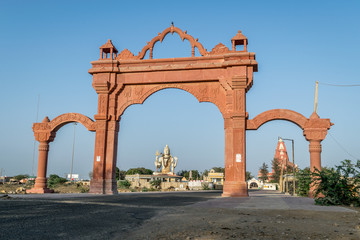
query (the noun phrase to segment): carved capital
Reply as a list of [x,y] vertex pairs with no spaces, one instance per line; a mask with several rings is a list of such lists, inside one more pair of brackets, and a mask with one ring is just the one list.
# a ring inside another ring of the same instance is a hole
[[233,76],[232,79],[232,88],[235,89],[246,89],[247,85],[247,77],[245,76]]
[[45,131],[47,132],[43,131],[35,131],[34,134],[36,141],[43,142],[52,142],[54,139],[56,135],[56,133],[55,132]]
[[326,128],[314,129],[309,129],[305,128],[303,132],[303,134],[305,137],[307,141],[318,141],[320,142],[325,139],[325,138],[327,134],[327,130]]

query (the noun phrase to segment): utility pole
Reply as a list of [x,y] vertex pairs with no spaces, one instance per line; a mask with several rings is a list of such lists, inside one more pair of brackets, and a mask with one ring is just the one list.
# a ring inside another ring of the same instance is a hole
[[72,183],[72,175],[73,169],[74,155],[75,139],[76,127],[77,123],[74,122],[74,130],[73,139],[72,154],[72,159],[70,173],[70,180]]
[[318,98],[318,81],[316,81],[315,91],[314,106],[314,112],[317,113]]
[[5,184],[5,177],[4,174],[5,176],[5,172],[4,168],[1,168],[1,176],[3,180],[3,184]]
[[[287,140],[292,142],[292,152],[293,168],[293,195],[295,195],[295,188],[296,190],[295,185],[295,168],[294,153],[294,141],[295,140],[291,139],[282,138],[282,140]],[[287,167],[286,169],[286,174],[287,172]],[[288,182],[287,185],[288,187]]]
[[[32,170],[32,177],[34,176],[34,172],[35,158],[36,141],[35,139],[34,139],[33,155]],[[38,122],[39,107],[40,99],[40,94],[38,94],[37,110],[36,117],[36,122]]]

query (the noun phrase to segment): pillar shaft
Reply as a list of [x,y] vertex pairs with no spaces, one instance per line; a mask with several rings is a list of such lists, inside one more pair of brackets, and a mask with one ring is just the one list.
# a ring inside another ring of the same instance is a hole
[[97,126],[95,140],[94,160],[93,169],[93,178],[91,179],[90,186],[90,191],[88,192],[92,193],[103,194],[104,192],[104,172],[105,160],[106,142],[107,124],[106,120],[97,120]]
[[53,192],[53,191],[47,188],[47,180],[46,176],[47,170],[48,155],[49,147],[49,142],[44,141],[46,142],[40,142],[39,145],[39,150],[38,165],[37,176],[35,180],[35,184],[33,189],[27,190],[27,193],[48,193]]
[[[321,140],[309,140],[309,144],[310,160],[310,169],[312,173],[313,171],[314,173],[315,169],[321,170],[321,150],[322,152]],[[309,197],[314,197],[317,186],[316,182],[315,184],[311,184],[309,192]]]
[[118,132],[119,122],[117,121],[109,121],[108,123],[107,136],[107,146],[106,150],[105,167],[104,190],[104,194],[113,194],[117,193],[116,169],[117,154]]
[[247,185],[245,180],[246,172],[246,162],[245,155],[246,157],[245,136],[245,117],[241,118],[233,118],[225,120],[225,179],[223,192],[222,197],[244,197],[248,196],[248,192]]
[[310,161],[310,165],[311,171],[314,171],[315,168],[319,170],[321,170],[321,154],[322,150],[321,141],[319,140],[310,140],[309,143]]

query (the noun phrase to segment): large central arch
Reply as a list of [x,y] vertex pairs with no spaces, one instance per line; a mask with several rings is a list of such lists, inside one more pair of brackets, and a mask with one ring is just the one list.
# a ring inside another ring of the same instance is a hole
[[[291,121],[303,129],[306,139],[310,141],[310,150],[311,166],[320,167],[321,142],[324,138],[331,124],[329,119],[320,119],[315,112],[309,119],[294,111],[280,109],[268,111],[258,115],[253,119],[249,119],[246,110],[246,94],[253,84],[253,72],[257,72],[257,64],[254,53],[247,52],[247,39],[240,31],[231,39],[232,45],[231,50],[220,42],[209,52],[197,39],[172,25],[156,36],[136,55],[125,49],[120,54],[110,40],[100,48],[100,59],[92,62],[92,67],[88,72],[93,75],[93,86],[98,95],[98,110],[95,116],[96,123],[82,115],[68,115],[64,118],[60,116],[51,121],[34,124],[34,133],[41,146],[47,146],[40,149],[38,174],[33,192],[46,192],[46,169],[48,145],[53,139],[58,128],[75,118],[80,121],[91,131],[96,130],[93,177],[90,187],[90,192],[112,194],[117,192],[115,177],[119,123],[122,115],[126,108],[133,104],[141,104],[152,94],[160,90],[168,88],[176,88],[184,90],[192,94],[201,102],[210,102],[216,105],[224,117],[225,143],[225,165],[226,179],[224,185],[223,196],[248,196],[247,185],[245,181],[246,163],[246,147],[245,138],[246,130],[255,130],[268,121],[279,119]],[[177,33],[183,41],[188,40],[191,46],[191,57],[181,58],[153,59],[153,49],[156,42],[162,42],[166,35]],[[236,51],[236,45],[243,45],[243,51]],[[195,58],[195,47],[199,50],[200,56]],[[149,60],[144,58],[149,51]]]

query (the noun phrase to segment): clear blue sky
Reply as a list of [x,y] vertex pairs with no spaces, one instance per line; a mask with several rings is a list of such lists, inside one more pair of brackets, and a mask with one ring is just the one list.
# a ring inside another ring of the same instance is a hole
[[[91,66],[90,62],[99,58],[99,47],[111,38],[118,51],[127,48],[136,54],[155,36],[169,26],[173,20],[175,26],[185,30],[210,50],[220,42],[231,48],[230,40],[240,29],[249,41],[248,50],[256,53],[259,69],[254,75],[254,85],[247,95],[247,110],[251,118],[264,111],[275,108],[285,108],[297,111],[309,118],[313,110],[314,91],[315,81],[338,84],[359,84],[360,28],[360,1],[152,1],[0,1],[0,61],[1,101],[0,168],[5,168],[7,176],[23,173],[31,174],[34,142],[32,123],[36,121],[37,98],[40,93],[39,122],[47,115],[51,119],[63,113],[78,112],[93,118],[97,108],[97,95],[92,87],[92,76],[87,73]],[[177,170],[188,169],[204,170],[216,166],[224,166],[224,142],[223,119],[215,104],[200,103],[190,94],[181,90],[169,89],[155,93],[141,105],[133,105],[126,110],[120,123],[117,165],[122,169],[142,166],[153,169],[156,150],[162,151],[166,143],[170,146],[172,154],[179,158]],[[318,114],[324,118],[330,118],[334,125],[323,142],[322,165],[333,166],[343,160],[360,158],[359,136],[360,132],[359,118],[360,87],[333,87],[320,85]],[[274,121],[264,125],[257,131],[247,131],[247,169],[256,175],[260,165],[265,162],[270,165],[275,152],[278,136],[295,139],[295,161],[301,168],[309,166],[308,142],[303,138],[301,129],[287,121]],[[73,136],[73,124],[61,128],[50,147],[48,174],[56,173],[62,176],[70,171]],[[81,178],[88,178],[88,172],[92,171],[95,133],[87,132],[83,126],[76,125],[76,137],[74,173],[79,173]],[[154,58],[190,56],[191,50],[189,42],[182,42],[176,34],[168,35],[162,44],[157,44],[154,50]],[[348,155],[333,139],[337,140],[352,156]],[[36,150],[35,173],[37,168],[37,154]],[[286,143],[290,155],[290,144]]]

